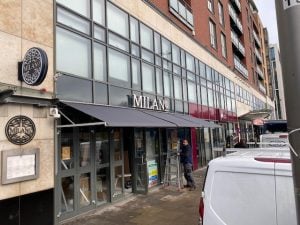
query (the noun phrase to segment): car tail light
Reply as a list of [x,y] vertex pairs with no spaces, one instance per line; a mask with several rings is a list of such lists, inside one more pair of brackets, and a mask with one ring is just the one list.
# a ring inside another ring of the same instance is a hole
[[203,197],[200,198],[199,209],[199,215],[201,218],[203,222],[204,210],[204,204]]

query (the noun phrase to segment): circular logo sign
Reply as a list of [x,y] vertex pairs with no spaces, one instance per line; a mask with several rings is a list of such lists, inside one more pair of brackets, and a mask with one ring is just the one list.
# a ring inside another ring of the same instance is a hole
[[34,138],[35,134],[36,131],[34,122],[29,118],[25,116],[19,115],[21,116],[16,116],[10,119],[6,125],[5,132],[8,139],[8,140],[14,144],[19,145],[23,145],[28,143]]
[[26,53],[22,64],[22,81],[29,85],[35,86],[41,84],[45,78],[48,68],[48,60],[47,55],[45,51],[39,48],[34,47],[34,48],[29,49]]

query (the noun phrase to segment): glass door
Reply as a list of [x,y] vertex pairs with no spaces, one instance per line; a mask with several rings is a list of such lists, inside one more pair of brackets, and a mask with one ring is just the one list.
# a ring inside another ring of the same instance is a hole
[[146,152],[144,136],[144,132],[143,129],[142,129],[136,128],[138,129],[134,129],[134,168],[133,187],[133,191],[136,193],[142,193],[144,194],[148,192],[148,178],[147,167]]

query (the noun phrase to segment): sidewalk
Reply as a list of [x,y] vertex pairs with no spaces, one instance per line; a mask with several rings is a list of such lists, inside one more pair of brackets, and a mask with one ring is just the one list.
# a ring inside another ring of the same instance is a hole
[[165,189],[159,188],[145,195],[137,195],[124,201],[114,204],[87,214],[82,215],[71,221],[62,224],[67,225],[114,225],[118,224],[127,225],[185,225],[187,224],[192,225],[198,223],[198,207],[205,170],[204,169],[200,169],[194,172],[194,177],[197,185],[197,189],[193,191],[189,191],[188,189],[182,189],[182,191],[177,191],[174,187]]

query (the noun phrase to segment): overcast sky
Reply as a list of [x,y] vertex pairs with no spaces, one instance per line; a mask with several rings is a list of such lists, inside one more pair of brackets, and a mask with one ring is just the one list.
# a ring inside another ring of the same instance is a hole
[[270,44],[275,44],[275,43],[279,44],[278,37],[277,25],[276,16],[275,4],[275,0],[254,0],[255,3],[258,9],[261,20],[265,28],[266,27],[267,27],[269,35],[269,40]]

